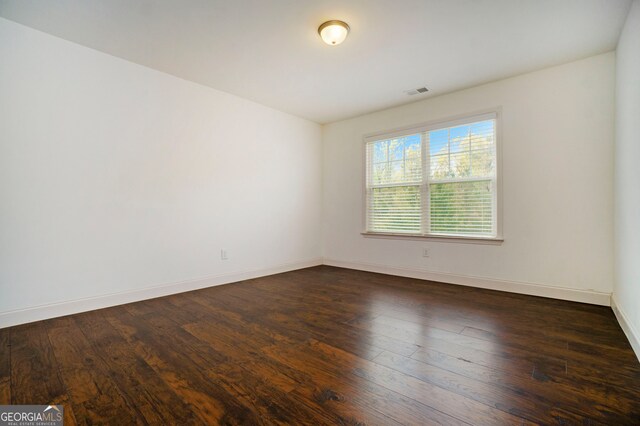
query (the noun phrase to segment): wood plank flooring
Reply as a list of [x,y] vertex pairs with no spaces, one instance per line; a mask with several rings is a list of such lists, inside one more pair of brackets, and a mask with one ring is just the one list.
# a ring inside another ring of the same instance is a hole
[[162,298],[13,327],[0,330],[0,404],[65,404],[65,424],[218,424],[461,425],[596,424],[640,425],[640,365],[609,308],[321,266]]

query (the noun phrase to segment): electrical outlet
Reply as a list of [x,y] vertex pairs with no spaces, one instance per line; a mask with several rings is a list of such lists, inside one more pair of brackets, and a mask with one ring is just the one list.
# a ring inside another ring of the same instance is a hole
[[423,257],[427,258],[430,257],[430,249],[426,248],[423,248]]
[[221,260],[228,260],[228,253],[226,249],[222,249],[221,252]]

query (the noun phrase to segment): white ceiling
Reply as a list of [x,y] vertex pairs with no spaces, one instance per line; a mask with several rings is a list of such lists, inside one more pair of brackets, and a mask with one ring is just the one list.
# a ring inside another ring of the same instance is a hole
[[[614,49],[632,0],[54,0],[0,0],[0,16],[54,35],[122,58],[255,101],[268,106],[321,123],[334,121],[604,52]],[[340,19],[348,22],[352,30],[346,41],[338,47],[326,46],[315,32],[320,23],[330,19]],[[427,85],[429,94],[408,96],[403,91]]]

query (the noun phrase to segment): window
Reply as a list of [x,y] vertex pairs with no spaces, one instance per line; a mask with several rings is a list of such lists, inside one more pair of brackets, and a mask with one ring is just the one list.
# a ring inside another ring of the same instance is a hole
[[366,233],[391,234],[443,237],[466,237],[486,239],[498,239],[500,235],[498,228],[498,185],[497,112],[433,125],[427,125],[365,138],[366,172]]

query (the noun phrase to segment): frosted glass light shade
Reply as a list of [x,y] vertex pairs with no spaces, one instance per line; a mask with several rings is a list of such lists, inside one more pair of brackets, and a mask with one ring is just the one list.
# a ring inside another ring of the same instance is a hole
[[332,20],[324,23],[318,28],[318,32],[325,43],[329,45],[337,45],[343,42],[346,38],[348,34],[350,28],[345,22],[337,20]]

